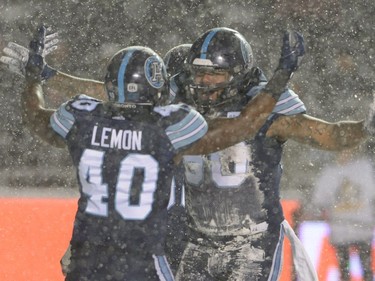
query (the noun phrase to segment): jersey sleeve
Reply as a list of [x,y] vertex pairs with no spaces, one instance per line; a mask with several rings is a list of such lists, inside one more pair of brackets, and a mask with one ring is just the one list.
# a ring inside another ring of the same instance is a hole
[[[282,95],[281,95],[272,112],[272,116],[273,114],[288,115],[293,115],[301,113],[306,113],[306,108],[304,104],[299,98],[297,94],[292,90],[290,89],[286,89]],[[267,83],[261,83],[261,84],[252,88],[251,89],[247,94],[248,97],[252,98],[259,94],[262,89],[264,88]]]
[[201,138],[205,135],[208,129],[208,125],[203,116],[191,107],[185,104],[180,103],[180,104],[166,106],[166,107],[155,109],[157,111],[162,115],[165,116],[169,119],[169,124],[166,128],[165,131],[173,146],[177,150],[179,150],[187,147]]
[[306,112],[306,108],[303,102],[301,101],[296,93],[290,89],[287,89],[280,97],[274,109],[273,108],[273,113],[275,113],[283,115],[293,115]]
[[50,123],[53,130],[58,134],[65,139],[67,135],[73,126],[75,122],[75,118],[73,114],[67,110],[68,105],[72,102],[70,101],[63,103],[52,115],[50,119]]
[[61,105],[50,118],[50,123],[53,130],[65,139],[72,128],[77,119],[78,115],[84,114],[88,114],[96,109],[98,105],[102,103],[101,101],[86,95],[80,94],[75,97],[69,101],[66,102]]

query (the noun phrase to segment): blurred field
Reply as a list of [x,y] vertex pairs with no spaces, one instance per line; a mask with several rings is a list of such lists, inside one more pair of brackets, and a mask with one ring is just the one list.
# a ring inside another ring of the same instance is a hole
[[69,244],[74,218],[76,207],[76,199],[72,198],[13,198],[0,198],[0,207],[1,211],[0,222],[0,275],[2,281],[54,281],[63,280],[59,262],[66,249]]

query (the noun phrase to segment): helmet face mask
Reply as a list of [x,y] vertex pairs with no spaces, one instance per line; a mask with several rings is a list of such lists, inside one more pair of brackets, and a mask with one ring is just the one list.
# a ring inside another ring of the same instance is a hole
[[[247,83],[246,78],[253,64],[253,55],[250,45],[241,34],[234,30],[226,28],[215,28],[206,32],[197,39],[193,44],[188,54],[186,61],[186,68],[189,76],[186,82],[186,85],[196,105],[200,106],[204,105],[205,109],[197,109],[200,111],[207,112],[208,108],[220,105],[229,101],[238,94],[240,90],[244,88],[244,83]],[[200,82],[199,76],[205,73],[210,74],[213,76],[219,76],[224,73],[228,73],[226,80],[215,83]],[[218,97],[207,102],[207,98],[217,91],[221,91]]]
[[149,104],[154,105],[160,101],[163,95],[168,97],[168,86],[165,66],[161,58],[151,49],[144,47],[135,46],[123,49],[116,53],[111,59],[107,67],[107,73],[105,77],[105,87],[109,101],[119,104],[133,103],[136,104]]
[[229,87],[230,83],[233,78],[228,71],[221,69],[210,68],[202,67],[198,67],[192,66],[190,69],[190,78],[192,81],[189,85],[189,89],[191,93],[194,97],[196,103],[202,106],[211,106],[223,102],[223,97],[227,88]]

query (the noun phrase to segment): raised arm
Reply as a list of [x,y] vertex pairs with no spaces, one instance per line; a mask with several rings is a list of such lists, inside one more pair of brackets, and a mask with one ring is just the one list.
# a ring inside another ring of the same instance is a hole
[[[95,80],[82,78],[70,75],[55,69],[45,63],[41,75],[43,86],[47,96],[50,90],[58,90],[60,94],[68,98],[71,98],[79,93],[89,95],[98,99],[102,100],[106,98],[106,95],[103,83]],[[17,44],[13,42],[9,42],[3,50],[3,54],[0,58],[3,67],[16,74],[24,78],[25,78],[26,67],[29,57],[29,49]],[[47,33],[45,37],[45,41],[41,55],[45,61],[46,56],[53,52],[58,46],[58,42],[57,33],[51,33],[47,28]]]
[[45,85],[47,93],[48,89],[52,89],[57,90],[66,97],[70,98],[79,94],[84,94],[96,98],[100,100],[105,100],[107,97],[105,91],[103,82],[98,81],[90,79],[82,78],[74,76],[64,73],[60,71],[56,71],[56,75],[50,78]]
[[30,56],[25,68],[26,86],[24,91],[22,92],[21,97],[22,118],[23,122],[31,131],[50,144],[59,147],[65,147],[65,142],[50,128],[50,118],[55,110],[45,108],[45,104],[43,94],[43,90],[41,84],[41,74],[44,68],[44,60],[42,55],[42,51],[38,46],[44,44],[45,36],[46,31],[44,27],[41,27],[35,37],[33,44],[30,45]]
[[21,97],[22,119],[24,124],[34,133],[40,137],[41,139],[54,146],[59,147],[65,147],[65,142],[50,128],[50,118],[55,110],[45,108],[42,85],[36,81],[27,80],[26,85],[24,92],[22,92]]
[[290,139],[303,144],[306,144],[318,149],[336,151],[357,146],[368,137],[368,133],[366,129],[364,120],[360,121],[347,121],[329,122],[304,114],[300,114],[298,115],[289,117],[285,116],[281,117],[274,122],[267,133],[267,136],[278,138],[281,142]]

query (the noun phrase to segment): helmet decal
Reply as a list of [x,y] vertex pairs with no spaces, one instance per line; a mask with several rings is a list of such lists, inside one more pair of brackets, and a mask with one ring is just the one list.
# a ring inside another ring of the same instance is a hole
[[194,65],[210,66],[213,66],[214,65],[212,61],[208,59],[199,58],[195,58],[192,63]]
[[150,56],[145,62],[145,72],[147,80],[152,87],[158,89],[162,87],[164,85],[163,70],[161,62],[156,56]]
[[134,51],[129,51],[123,58],[119,69],[118,76],[118,101],[116,102],[123,103],[125,102],[124,83],[124,77],[126,69],[127,66],[132,55]]

